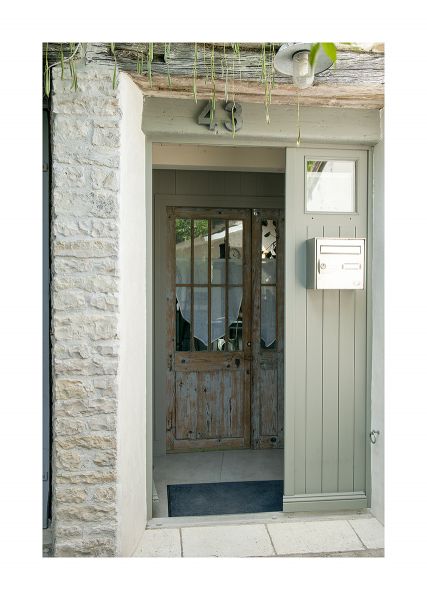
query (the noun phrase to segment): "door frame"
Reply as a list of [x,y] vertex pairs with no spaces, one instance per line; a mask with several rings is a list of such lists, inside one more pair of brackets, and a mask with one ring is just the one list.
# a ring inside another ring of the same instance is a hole
[[[155,238],[154,223],[155,201],[152,191],[152,143],[173,143],[186,144],[236,146],[281,147],[285,153],[287,148],[297,147],[296,143],[279,143],[258,135],[252,140],[221,139],[220,144],[214,144],[202,134],[184,134],[177,129],[174,135],[155,132],[151,119],[148,119],[150,128],[143,121],[143,129],[146,135],[146,162],[145,166],[147,202],[146,234],[148,255],[147,262],[147,319],[154,324],[154,249]],[[153,352],[147,352],[147,376],[146,401],[147,405],[146,420],[146,455],[147,459],[146,482],[146,502],[147,518],[149,521],[152,517],[154,419],[154,382],[155,378],[154,367],[157,361],[153,361]],[[366,431],[370,430],[371,419],[372,325],[372,242],[368,245],[366,265],[367,301],[366,403]],[[374,144],[350,143],[343,144],[338,141],[334,143],[312,143],[301,146],[312,149],[366,150],[368,155],[367,205],[368,225],[368,236],[372,241],[373,231],[373,155]],[[286,457],[287,443],[293,443],[292,411],[288,410],[287,401],[288,391],[285,383],[284,421],[289,423],[285,435],[284,453]],[[366,436],[366,488],[367,506],[371,507],[371,450],[368,436]],[[288,214],[285,195],[278,207],[284,209],[285,223],[288,223]],[[151,339],[151,349],[154,349],[154,327],[150,326],[148,339]],[[286,340],[289,326],[285,318],[284,335]],[[341,506],[338,501],[337,505],[330,505],[330,510],[340,510]],[[287,347],[285,343],[284,361],[286,374]],[[182,204],[182,198],[178,200],[178,196],[168,196],[171,203],[175,198]],[[347,139],[352,141],[351,124]],[[286,467],[285,465],[284,479],[286,484]],[[287,238],[286,245],[292,241]],[[380,135],[376,141],[380,140]]]
[[[252,210],[262,208],[283,209],[283,198],[279,196],[254,196],[180,195],[156,194],[153,198],[153,208],[155,235],[153,256],[157,256],[162,264],[166,264],[165,248],[160,235],[161,231],[166,231],[167,224],[166,207],[210,208],[231,208]],[[166,451],[166,385],[164,374],[164,367],[167,363],[167,357],[166,346],[153,334],[153,347],[156,358],[153,375],[153,432],[154,454],[163,455]],[[166,335],[164,330],[165,326],[164,312],[166,303],[159,289],[159,278],[154,278],[153,284],[154,294],[153,304],[156,308],[154,311],[153,332],[161,332],[159,339],[164,340]],[[155,264],[153,259],[153,273],[155,270]],[[156,411],[155,406],[161,409]]]

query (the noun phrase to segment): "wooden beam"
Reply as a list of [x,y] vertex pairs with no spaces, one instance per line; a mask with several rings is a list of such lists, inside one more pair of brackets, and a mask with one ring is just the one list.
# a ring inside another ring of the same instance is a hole
[[[296,105],[298,98],[301,106],[345,107],[350,108],[365,108],[378,109],[384,106],[384,95],[383,86],[379,84],[360,86],[317,84],[307,89],[299,90],[294,85],[284,84],[279,84],[272,91],[271,104]],[[174,77],[169,88],[167,76],[159,75],[154,77],[151,84],[146,76],[130,74],[132,78],[146,96],[164,98],[193,99],[193,78],[185,77]],[[240,102],[264,103],[265,99],[264,88],[258,82],[237,80],[235,84],[235,99]],[[202,78],[198,78],[196,82],[197,98],[208,100],[211,96],[211,86]],[[219,79],[216,83],[216,95],[218,99],[225,99],[225,82]],[[232,98],[230,87],[228,85],[228,100]]]

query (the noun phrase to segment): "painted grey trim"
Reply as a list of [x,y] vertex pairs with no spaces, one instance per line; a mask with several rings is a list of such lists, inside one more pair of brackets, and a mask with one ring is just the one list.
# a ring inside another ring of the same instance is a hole
[[368,187],[367,194],[367,216],[368,222],[367,227],[368,235],[366,251],[366,271],[365,276],[367,292],[367,326],[366,369],[366,484],[367,506],[371,507],[372,484],[371,475],[371,446],[369,433],[371,429],[371,405],[372,399],[371,395],[372,363],[373,309],[372,291],[373,281],[372,274],[373,252],[373,149],[368,150],[368,174],[367,183]]
[[283,496],[283,503],[294,502],[332,501],[341,500],[366,500],[366,496],[365,492],[362,491],[358,492],[338,493],[306,494],[291,496]]
[[[142,125],[144,133],[156,137],[156,141],[177,141],[177,131],[180,135],[180,143],[186,142],[185,137],[194,142],[218,145],[252,145],[289,146],[296,145],[296,128],[291,125],[296,123],[296,112],[293,106],[271,105],[270,110],[270,124],[266,123],[263,104],[242,103],[244,126],[234,138],[226,129],[219,128],[217,133],[210,132],[206,127],[198,125],[197,120],[200,109],[192,100],[182,100],[163,98],[145,98]],[[303,140],[307,145],[327,143],[338,145],[347,144],[351,141],[358,144],[373,145],[380,139],[380,127],[379,110],[359,109],[301,107],[301,117],[304,123]]]

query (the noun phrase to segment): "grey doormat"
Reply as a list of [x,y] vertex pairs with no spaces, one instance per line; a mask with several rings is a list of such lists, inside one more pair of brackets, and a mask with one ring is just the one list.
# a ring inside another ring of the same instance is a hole
[[167,486],[168,504],[168,513],[169,517],[182,516],[195,516],[250,513],[282,511],[283,485],[283,480],[269,480],[265,481],[229,482],[190,484],[176,484]]

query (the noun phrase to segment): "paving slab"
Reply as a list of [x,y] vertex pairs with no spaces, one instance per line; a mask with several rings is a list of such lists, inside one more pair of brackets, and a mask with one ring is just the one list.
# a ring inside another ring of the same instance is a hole
[[334,521],[310,522],[303,522],[268,524],[267,527],[272,539],[275,550],[280,555],[287,555],[313,553],[345,552],[359,550],[363,550],[364,548],[354,531],[347,521],[339,520]]
[[384,548],[384,527],[376,518],[370,518],[372,519],[350,520],[348,521],[355,531],[365,546],[370,549]]
[[138,547],[136,552],[134,554],[135,557],[181,557],[181,546],[179,529],[163,529],[161,530],[146,530]]
[[183,557],[252,557],[274,556],[274,551],[268,533],[264,525],[244,525],[182,528]]

